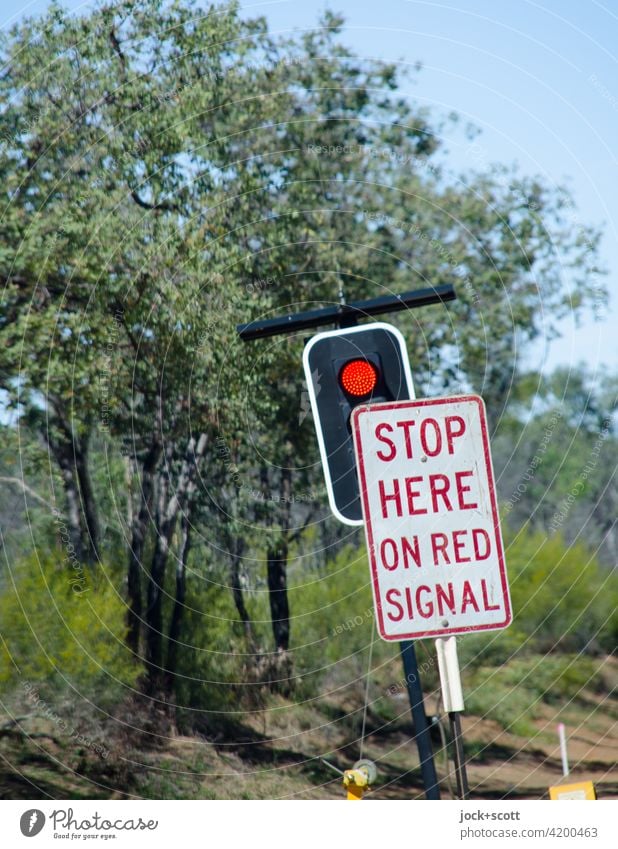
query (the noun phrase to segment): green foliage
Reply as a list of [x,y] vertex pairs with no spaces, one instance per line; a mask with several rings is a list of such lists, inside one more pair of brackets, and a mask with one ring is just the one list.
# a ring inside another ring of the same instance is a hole
[[525,525],[553,533],[559,530],[569,544],[584,539],[587,545],[597,551],[600,561],[610,567],[615,567],[618,549],[618,532],[615,521],[618,504],[618,490],[615,477],[618,464],[618,439],[615,423],[615,412],[618,401],[616,378],[606,373],[591,373],[582,367],[558,370],[548,376],[528,375],[522,379],[513,397],[509,416],[502,422],[492,447],[502,505],[502,514],[515,529]]
[[448,174],[440,157],[440,121],[396,93],[402,81],[393,65],[358,59],[340,42],[341,18],[326,12],[320,26],[295,38],[269,36],[264,19],[245,19],[235,2],[198,9],[191,1],[117,0],[76,17],[54,5],[43,19],[25,19],[2,39],[0,176],[5,203],[0,226],[0,277],[6,286],[7,311],[0,323],[0,385],[33,416],[45,396],[51,425],[66,425],[78,435],[102,425],[120,440],[130,439],[136,453],[149,448],[155,418],[167,441],[199,429],[218,429],[231,442],[240,425],[254,466],[255,431],[261,436],[260,455],[275,466],[290,440],[300,459],[296,474],[302,478],[305,454],[316,456],[309,421],[299,428],[301,338],[251,348],[238,344],[234,325],[277,309],[333,301],[344,283],[348,297],[375,295],[381,285],[399,291],[436,280],[460,282],[451,325],[438,307],[401,319],[409,337],[418,381],[427,386],[473,385],[483,392],[493,415],[505,399],[513,369],[513,350],[554,324],[566,307],[561,275],[569,268],[579,295],[576,313],[603,299],[602,287],[591,288],[597,235],[564,227],[569,196],[502,167],[467,175],[463,182]]
[[582,689],[594,682],[599,670],[599,663],[579,655],[533,655],[512,660],[507,665],[500,667],[479,667],[465,678],[466,698],[466,710],[473,714],[495,720],[507,730],[523,736],[532,736],[536,730],[533,722],[542,715],[542,705],[564,706],[577,699]]
[[126,626],[126,610],[122,600],[103,572],[95,578],[81,570],[77,573],[67,561],[65,552],[56,551],[47,555],[31,556],[20,561],[12,568],[0,600],[0,684],[6,689],[36,686],[38,690],[60,689],[71,690],[104,705],[122,696],[123,690],[134,685],[141,669],[125,646]]
[[548,538],[543,532],[528,533],[524,530],[518,533],[508,545],[506,555],[511,581],[516,630],[525,637],[525,643],[542,650],[595,650],[602,646],[608,651],[612,651],[618,622],[618,575],[601,567],[592,551],[582,543],[567,545],[559,533]]
[[211,715],[217,715],[219,723],[227,717],[236,722],[251,699],[251,685],[246,682],[250,655],[244,644],[231,596],[222,575],[211,569],[207,575],[190,571],[186,588],[191,602],[186,609],[175,684],[176,702],[180,709],[180,723],[189,727],[211,725]]
[[[507,629],[493,633],[466,636],[459,640],[459,653],[468,711],[492,718],[515,733],[532,734],[532,722],[543,704],[554,704],[577,696],[578,691],[595,678],[597,663],[588,656],[602,650],[612,652],[618,632],[618,576],[600,567],[593,555],[583,545],[567,546],[559,535],[551,538],[523,529],[520,533],[506,533],[506,554],[515,622]],[[379,639],[373,630],[373,606],[365,551],[348,547],[325,570],[295,572],[290,589],[293,609],[300,611],[293,618],[294,651],[297,674],[302,678],[301,696],[311,696],[341,687],[362,694],[373,633],[372,679],[390,683],[399,681],[396,648]],[[423,687],[427,690],[439,685],[435,663],[422,668]],[[390,720],[389,705],[381,702],[371,705],[376,715],[386,709],[385,718]],[[419,665],[424,661],[423,647],[418,643]],[[433,658],[434,647],[428,644],[429,654]]]
[[610,653],[615,649],[618,632],[618,575],[601,568],[593,554],[583,545],[567,546],[559,535],[549,538],[542,532],[533,533],[525,528],[516,534],[507,534],[506,556],[515,622],[508,629],[492,634],[470,636],[459,640],[459,652],[466,697],[466,710],[496,720],[506,729],[518,734],[531,735],[534,731],[533,720],[540,715],[542,704],[564,704],[577,697],[580,690],[595,683],[598,663],[588,655],[604,650]]
[[[36,433],[26,427],[19,429],[3,423],[0,427],[0,521],[3,549],[9,562],[15,562],[31,544],[32,539],[45,540],[48,535],[49,518],[48,511],[40,507],[46,503],[51,503],[53,499],[53,486],[60,481],[52,476],[50,481],[48,459],[41,443],[36,439]],[[0,569],[0,593],[4,585],[4,575]]]
[[349,546],[345,548],[334,560],[322,568],[313,570],[293,569],[290,578],[290,598],[292,613],[292,646],[296,672],[301,680],[300,695],[310,695],[332,689],[350,686],[350,692],[363,690],[370,650],[372,655],[371,670],[379,670],[397,656],[397,647],[382,641],[375,631],[372,593],[366,551]]
[[507,629],[492,634],[471,636],[461,640],[460,653],[464,667],[482,665],[501,666],[526,653],[583,651],[590,654],[603,650],[610,652],[614,651],[618,629],[618,575],[601,567],[593,553],[582,544],[567,546],[560,535],[549,537],[541,532],[532,532],[525,528],[517,533],[507,532],[505,540],[507,566],[514,617],[513,624]]
[[[506,555],[514,617],[514,623],[506,630],[480,635],[470,635],[458,641],[462,670],[494,669],[526,656],[545,652],[612,651],[618,631],[618,576],[600,567],[593,554],[582,545],[567,546],[559,535],[549,538],[544,534],[525,531],[506,534]],[[365,550],[347,547],[323,570],[293,570],[290,580],[290,592],[296,669],[307,685],[322,681],[327,673],[334,680],[344,679],[346,674],[353,680],[364,674],[373,630],[373,605]],[[373,653],[373,667],[378,669],[395,655],[395,648],[376,638]]]

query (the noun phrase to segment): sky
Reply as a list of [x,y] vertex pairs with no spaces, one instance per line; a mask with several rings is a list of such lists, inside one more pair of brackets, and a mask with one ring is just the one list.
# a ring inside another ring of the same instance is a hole
[[[610,271],[604,281],[610,292],[610,310],[604,321],[596,322],[589,316],[579,329],[571,316],[562,323],[562,339],[537,347],[533,364],[543,370],[585,362],[593,372],[605,367],[618,372],[618,150],[618,3],[574,0],[462,0],[446,3],[417,0],[335,0],[327,4],[320,0],[276,0],[241,4],[247,16],[266,15],[273,31],[284,33],[313,27],[327,7],[345,14],[344,39],[359,55],[412,66],[420,61],[424,68],[404,90],[414,101],[440,115],[455,111],[483,131],[476,140],[475,165],[517,162],[523,173],[540,174],[549,185],[569,185],[578,207],[571,226],[587,223],[604,227],[600,263]],[[40,14],[48,5],[47,0],[2,0],[0,23],[5,28],[25,14]],[[470,168],[470,148],[461,131],[443,139],[452,168]],[[68,0],[63,4],[71,10],[85,9],[90,4]]]

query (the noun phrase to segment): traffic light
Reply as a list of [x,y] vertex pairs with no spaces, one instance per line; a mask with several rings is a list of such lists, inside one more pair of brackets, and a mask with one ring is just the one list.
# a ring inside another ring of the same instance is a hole
[[338,519],[347,525],[361,525],[363,521],[350,420],[353,409],[360,404],[411,399],[415,397],[404,337],[396,328],[386,323],[373,324],[321,333],[312,338],[305,347],[303,361],[309,396],[316,429],[331,509]]

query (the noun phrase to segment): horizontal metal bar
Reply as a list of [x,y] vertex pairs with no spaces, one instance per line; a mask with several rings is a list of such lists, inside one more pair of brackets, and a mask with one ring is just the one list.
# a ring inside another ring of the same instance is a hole
[[253,321],[247,324],[237,325],[237,332],[244,341],[251,341],[281,334],[285,334],[329,324],[345,322],[351,318],[361,318],[409,309],[454,300],[456,295],[452,284],[442,284],[437,286],[407,292],[400,295],[387,295],[372,299],[327,307],[317,310],[290,314],[270,319]]

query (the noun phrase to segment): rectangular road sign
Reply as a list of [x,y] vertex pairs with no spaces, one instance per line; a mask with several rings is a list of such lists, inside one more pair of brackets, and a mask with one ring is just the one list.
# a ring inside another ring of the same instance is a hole
[[351,415],[378,630],[383,639],[392,641],[461,634],[508,627],[512,617],[490,452],[484,403],[480,397],[473,395],[357,406]]

